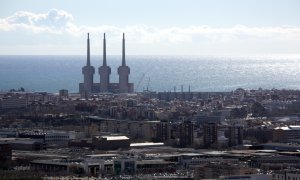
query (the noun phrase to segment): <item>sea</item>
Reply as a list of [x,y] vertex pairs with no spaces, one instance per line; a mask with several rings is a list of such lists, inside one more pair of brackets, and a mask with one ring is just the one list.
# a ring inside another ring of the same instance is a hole
[[[141,92],[144,90],[157,91],[161,92],[168,91],[174,91],[174,87],[178,93],[183,87],[183,91],[188,91],[188,86],[192,92],[226,92],[234,90],[238,88],[251,89],[256,89],[260,88],[267,89],[300,89],[300,54],[294,55],[234,56],[227,55],[225,56],[146,56],[130,55],[126,56],[126,63],[130,68],[130,72],[129,81],[135,84],[135,92]],[[61,89],[66,89],[73,93],[78,92],[78,84],[83,81],[82,68],[86,63],[86,56],[80,55],[75,56],[63,55],[58,56],[54,55],[49,56],[47,55],[0,55],[0,91],[6,91],[12,89],[18,89],[22,87],[27,91],[56,93]],[[112,70],[110,78],[110,82],[118,82],[117,68],[121,65],[121,56],[107,56],[107,61]],[[102,56],[91,56],[91,63],[95,68],[94,82],[99,82],[100,78],[98,73],[98,69],[102,62]]]

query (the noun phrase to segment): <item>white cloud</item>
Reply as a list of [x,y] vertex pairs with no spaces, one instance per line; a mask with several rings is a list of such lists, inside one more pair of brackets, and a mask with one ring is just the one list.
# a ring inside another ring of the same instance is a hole
[[36,33],[40,32],[61,33],[62,33],[68,28],[73,26],[72,22],[73,20],[73,16],[65,11],[62,10],[52,9],[47,12],[48,13],[42,14],[38,14],[30,12],[23,11],[19,11],[14,14],[13,15],[6,18],[0,20],[0,29],[6,31],[16,31],[19,29],[23,29],[30,30]]
[[[112,42],[114,41],[119,42],[120,37],[122,32],[126,32],[126,36],[138,52],[142,43],[144,47],[159,53],[176,53],[181,50],[184,53],[198,53],[200,48],[202,52],[209,52],[213,53],[218,52],[260,52],[265,50],[265,52],[275,52],[279,51],[286,52],[294,52],[299,53],[300,37],[300,27],[290,26],[264,27],[250,27],[243,25],[237,25],[230,27],[213,27],[204,25],[181,27],[171,27],[161,28],[140,24],[121,27],[109,25],[89,26],[76,24],[75,20],[71,14],[63,10],[52,9],[45,13],[37,13],[22,11],[17,12],[10,16],[0,20],[0,32],[11,32],[20,36],[25,32],[36,37],[39,33],[39,37],[48,38],[46,42],[53,44],[55,40],[51,41],[51,36],[59,40],[61,35],[69,35],[70,39],[67,40],[74,42],[71,39],[81,40],[83,35],[89,32],[93,34],[99,34],[106,32]],[[30,41],[33,46],[35,41]],[[182,48],[182,43],[186,44]],[[65,43],[65,41],[59,43]]]
[[29,30],[35,33],[40,33],[45,32],[58,34],[67,33],[75,36],[79,36],[87,32],[96,33],[108,32],[106,33],[120,36],[120,33],[125,32],[134,39],[137,43],[150,43],[165,42],[169,43],[188,42],[192,41],[194,37],[198,37],[205,38],[214,42],[235,40],[241,38],[254,38],[277,39],[285,40],[294,39],[300,40],[300,27],[285,26],[279,27],[249,27],[242,25],[238,25],[231,27],[223,28],[225,27],[212,27],[204,25],[200,26],[179,27],[161,28],[152,27],[145,25],[135,25],[124,27],[111,26],[103,25],[94,27],[90,26],[80,26],[75,24],[73,15],[63,10],[52,9],[45,14],[39,14],[30,12],[22,11],[17,12],[13,15],[3,19],[0,19],[0,30],[5,31],[17,31],[21,29]]

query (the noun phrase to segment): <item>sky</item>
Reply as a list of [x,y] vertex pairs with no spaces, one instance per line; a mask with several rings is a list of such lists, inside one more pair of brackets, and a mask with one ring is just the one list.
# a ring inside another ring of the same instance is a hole
[[86,38],[89,31],[91,42],[91,55],[102,55],[102,43],[103,33],[106,33],[107,45],[107,55],[116,55],[121,54],[122,33],[124,32],[126,37],[126,53],[132,55],[188,55],[263,54],[300,54],[300,0],[146,0],[41,0],[0,0],[0,55],[82,55],[86,53]]

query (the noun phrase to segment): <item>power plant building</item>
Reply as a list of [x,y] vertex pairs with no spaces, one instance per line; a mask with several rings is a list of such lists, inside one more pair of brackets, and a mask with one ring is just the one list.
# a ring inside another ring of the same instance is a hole
[[105,34],[104,32],[103,47],[103,65],[98,68],[98,72],[100,76],[100,83],[94,83],[93,77],[95,73],[95,69],[92,65],[91,67],[90,58],[90,42],[89,35],[88,33],[87,46],[87,61],[86,66],[82,67],[82,71],[84,82],[79,84],[79,93],[86,96],[90,94],[97,93],[133,93],[134,88],[134,84],[133,83],[129,83],[129,79],[130,69],[126,64],[125,55],[125,36],[123,32],[122,49],[122,63],[120,67],[119,65],[118,71],[119,79],[119,83],[111,83],[110,80],[111,68],[107,65],[106,52],[106,41]]

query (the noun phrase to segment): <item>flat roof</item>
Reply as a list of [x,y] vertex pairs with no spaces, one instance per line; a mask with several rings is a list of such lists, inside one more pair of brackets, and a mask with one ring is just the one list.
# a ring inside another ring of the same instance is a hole
[[144,142],[146,143],[132,143],[131,142],[130,147],[136,147],[151,146],[164,146],[164,143],[160,142],[161,143],[148,142]]
[[182,153],[179,155],[186,156],[200,156],[204,154],[196,153]]
[[21,143],[24,144],[30,144],[34,143],[39,142],[37,139],[23,138],[0,138],[0,142],[8,143],[13,144]]
[[300,145],[299,144],[285,143],[264,143],[266,144],[261,144],[262,146],[275,147],[282,147],[295,148],[299,148],[300,150]]
[[33,157],[48,158],[69,158],[69,156],[56,154],[52,154],[40,153],[32,152],[16,151],[14,149],[13,154],[13,156],[24,156]]
[[72,162],[57,160],[59,159],[52,159],[50,160],[35,160],[31,161],[31,163],[36,164],[43,164],[54,165],[63,166],[67,166],[72,163]]
[[119,154],[95,154],[91,155],[85,155],[88,157],[110,157],[119,156]]
[[278,129],[283,130],[300,130],[300,126],[285,126],[281,127],[276,127],[275,130],[280,130]]
[[145,160],[137,161],[137,164],[176,164],[173,162],[171,162],[158,159],[154,159],[156,160]]
[[207,152],[202,152],[203,154],[208,155],[227,155],[228,153],[224,151],[205,151]]
[[108,141],[113,140],[129,140],[129,138],[125,136],[101,136],[101,138],[104,138],[108,140]]

